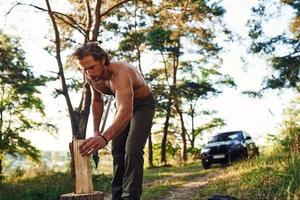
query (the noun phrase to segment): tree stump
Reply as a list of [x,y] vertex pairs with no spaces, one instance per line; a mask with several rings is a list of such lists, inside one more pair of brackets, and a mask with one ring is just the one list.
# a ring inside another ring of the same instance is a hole
[[92,192],[94,193],[80,194],[75,194],[73,193],[61,195],[60,200],[104,200],[104,194],[101,192]]
[[75,193],[72,193],[61,195],[60,200],[104,200],[104,196],[102,192],[95,191],[94,193],[93,189],[92,178],[92,171],[91,166],[90,157],[81,155],[79,149],[79,145],[84,141],[77,139],[73,139],[72,144],[71,142],[69,146],[71,155],[71,168],[73,187],[73,192]]

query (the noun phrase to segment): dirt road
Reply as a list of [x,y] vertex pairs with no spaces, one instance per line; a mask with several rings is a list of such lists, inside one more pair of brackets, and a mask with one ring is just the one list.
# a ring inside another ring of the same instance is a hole
[[[212,172],[203,176],[199,176],[191,180],[187,183],[180,186],[179,187],[172,190],[168,191],[166,195],[159,200],[188,200],[193,198],[201,188],[204,188],[207,184],[221,173],[221,171],[217,172]],[[109,200],[111,199],[111,195],[109,194],[107,194],[104,199],[105,200]]]
[[206,186],[209,182],[210,181],[214,179],[214,177],[217,177],[220,172],[213,172],[203,176],[199,176],[185,184],[184,184],[179,187],[172,190],[168,192],[166,196],[161,199],[166,200],[187,200],[192,198],[195,197],[195,196],[200,189],[206,187]]

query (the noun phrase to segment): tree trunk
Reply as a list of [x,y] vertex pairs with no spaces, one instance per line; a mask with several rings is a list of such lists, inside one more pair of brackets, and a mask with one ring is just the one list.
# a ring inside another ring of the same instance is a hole
[[176,105],[176,110],[179,115],[180,119],[181,126],[181,130],[182,144],[182,151],[181,153],[183,161],[187,161],[187,151],[186,136],[186,131],[184,123],[183,115],[181,110],[180,109],[178,105]]
[[191,136],[192,134],[191,145],[192,150],[194,148],[195,140],[195,136],[194,121],[194,110],[191,104],[191,113],[192,127],[192,132]]
[[172,102],[171,97],[169,97],[166,113],[166,117],[164,125],[164,129],[163,136],[161,144],[161,162],[162,164],[166,164],[167,160],[166,159],[166,150],[167,136],[168,132],[169,122],[171,111],[171,106]]
[[82,93],[81,100],[79,107],[74,111],[76,118],[75,116],[78,125],[78,129],[76,133],[76,138],[81,139],[85,139],[86,137],[86,132],[88,121],[90,111],[91,97],[91,90],[89,85],[87,84],[89,83],[85,83],[84,86]]
[[2,170],[3,170],[2,163],[2,159],[0,157],[0,180],[1,182]]
[[153,149],[152,140],[152,136],[150,132],[148,139],[148,161],[149,167],[153,167],[154,166],[153,163]]

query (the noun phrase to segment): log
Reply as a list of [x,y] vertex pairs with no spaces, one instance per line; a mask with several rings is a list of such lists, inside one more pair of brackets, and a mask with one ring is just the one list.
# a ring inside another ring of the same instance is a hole
[[98,191],[90,193],[84,194],[75,194],[73,193],[61,195],[60,200],[104,200],[104,194],[101,192],[96,192]]
[[74,139],[73,142],[74,163],[75,169],[75,189],[74,193],[77,194],[82,194],[89,193],[93,192],[92,175],[92,172],[90,158],[89,156],[83,156],[81,155],[79,149],[79,145],[85,140]]
[[73,140],[70,144],[69,142],[69,148],[71,159],[70,165],[72,166],[70,166],[71,168],[72,184],[72,188],[74,192],[75,190],[75,168],[74,159],[73,144]]
[[79,145],[84,141],[77,139],[73,139],[72,144],[71,142],[69,146],[71,155],[71,173],[73,178],[72,183],[73,181],[73,191],[74,193],[65,194],[60,196],[60,200],[104,200],[104,196],[103,192],[93,191],[92,176],[92,172],[90,158],[89,156],[83,156],[81,155],[79,149]]

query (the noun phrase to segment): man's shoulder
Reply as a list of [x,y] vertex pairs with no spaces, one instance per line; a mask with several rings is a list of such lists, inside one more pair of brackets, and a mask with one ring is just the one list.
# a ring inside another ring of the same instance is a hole
[[122,62],[118,61],[119,62],[115,62],[111,63],[112,69],[113,67],[114,75],[116,76],[130,74],[131,71],[134,70],[134,67],[130,64],[126,62]]
[[130,63],[126,62],[118,61],[113,61],[115,62],[111,62],[111,66],[116,69],[119,70],[127,69],[130,68],[134,68]]

